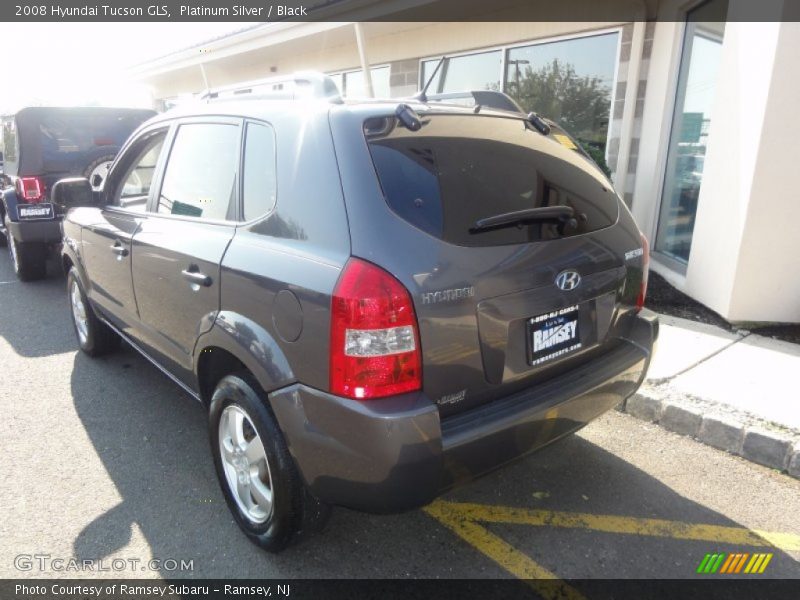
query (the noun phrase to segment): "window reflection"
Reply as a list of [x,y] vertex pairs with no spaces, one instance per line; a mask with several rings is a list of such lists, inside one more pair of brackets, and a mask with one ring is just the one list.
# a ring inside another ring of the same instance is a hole
[[727,7],[727,0],[712,0],[689,13],[682,55],[676,99],[655,250],[682,263],[688,263],[701,184],[721,53]]
[[[500,50],[446,58],[444,62],[434,77],[428,89],[428,93],[446,93],[470,90],[492,90],[499,91],[501,87],[502,61],[502,54]],[[426,83],[433,73],[441,59],[423,60],[422,67],[422,83]]]
[[555,121],[579,141],[584,148],[608,175],[609,171],[605,160],[609,121],[611,112],[619,33],[606,34],[538,44],[524,47],[509,49],[506,62],[506,92],[517,100],[524,110],[536,112]]
[[[342,96],[351,97],[368,97],[363,69],[354,71],[342,72],[329,74],[336,84]],[[386,98],[390,97],[390,66],[383,66],[370,68],[374,96],[378,98]]]
[[234,184],[236,176],[239,151],[239,128],[233,125],[221,124],[189,124],[180,126],[170,152],[159,197],[158,213],[222,220],[230,218],[231,199],[235,191]]
[[[447,93],[472,90],[501,90],[504,81],[504,91],[515,99],[526,112],[536,112],[557,122],[579,140],[584,148],[608,175],[605,159],[619,42],[619,32],[613,32],[583,37],[446,58],[434,76],[439,59],[424,60],[421,66],[421,80],[423,84],[433,75],[428,91],[432,93]],[[506,52],[505,69],[503,74],[503,52]]]

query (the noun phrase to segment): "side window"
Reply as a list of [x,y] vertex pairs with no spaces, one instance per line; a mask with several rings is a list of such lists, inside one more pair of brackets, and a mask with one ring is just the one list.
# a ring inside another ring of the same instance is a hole
[[218,220],[231,220],[234,203],[230,201],[235,196],[235,183],[239,152],[240,136],[237,124],[182,124],[178,130],[168,160],[159,197],[157,213],[179,215]]
[[276,199],[276,170],[275,141],[272,128],[266,125],[254,123],[248,123],[246,132],[243,167],[243,220],[248,221],[267,214],[274,207]]
[[119,184],[109,205],[136,212],[144,212],[146,207],[158,160],[162,150],[166,136],[166,130],[148,136],[132,149],[133,157]]

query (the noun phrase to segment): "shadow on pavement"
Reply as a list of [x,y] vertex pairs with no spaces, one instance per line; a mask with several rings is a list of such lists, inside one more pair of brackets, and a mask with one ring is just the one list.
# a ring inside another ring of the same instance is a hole
[[[235,526],[219,490],[209,450],[204,409],[126,345],[118,354],[98,361],[77,353],[71,381],[75,410],[123,501],[85,527],[73,543],[76,558],[103,558],[127,545],[134,522],[142,530],[154,557],[194,560],[193,573],[163,572],[168,577],[384,578],[405,577],[485,578],[508,577],[508,573],[421,511],[389,516],[366,515],[343,509],[335,510],[326,531],[289,548],[280,555],[268,555],[250,544]],[[667,519],[696,523],[736,526],[730,519],[682,496],[642,470],[578,436],[571,436],[528,458],[447,495],[446,499],[501,505]],[[485,525],[561,577],[690,577],[705,552],[743,550],[712,543],[537,527]],[[749,549],[745,551],[777,552],[770,568],[772,576],[800,576],[795,560],[773,549]],[[550,499],[533,501],[545,489]]]
[[77,346],[71,324],[65,288],[65,279],[55,260],[49,260],[47,279],[30,282],[21,282],[16,279],[7,249],[0,247],[0,309],[0,337],[4,338],[19,355],[25,357],[43,357],[75,350]]

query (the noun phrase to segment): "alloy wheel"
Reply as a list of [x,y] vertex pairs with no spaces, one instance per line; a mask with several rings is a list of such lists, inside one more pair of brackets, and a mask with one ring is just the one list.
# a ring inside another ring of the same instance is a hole
[[81,345],[85,345],[88,338],[88,320],[86,312],[86,307],[83,300],[79,286],[77,281],[73,280],[70,292],[70,298],[73,318],[77,332]]
[[237,405],[231,404],[224,409],[219,422],[219,450],[229,490],[243,514],[254,524],[261,524],[268,521],[273,511],[273,483],[266,453],[261,439],[252,421],[245,411]]

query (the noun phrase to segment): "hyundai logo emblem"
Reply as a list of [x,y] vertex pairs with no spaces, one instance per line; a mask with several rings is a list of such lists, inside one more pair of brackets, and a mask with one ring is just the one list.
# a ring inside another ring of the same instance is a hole
[[578,287],[581,281],[581,276],[575,270],[567,270],[558,274],[555,279],[555,283],[559,289],[566,291],[572,290]]

